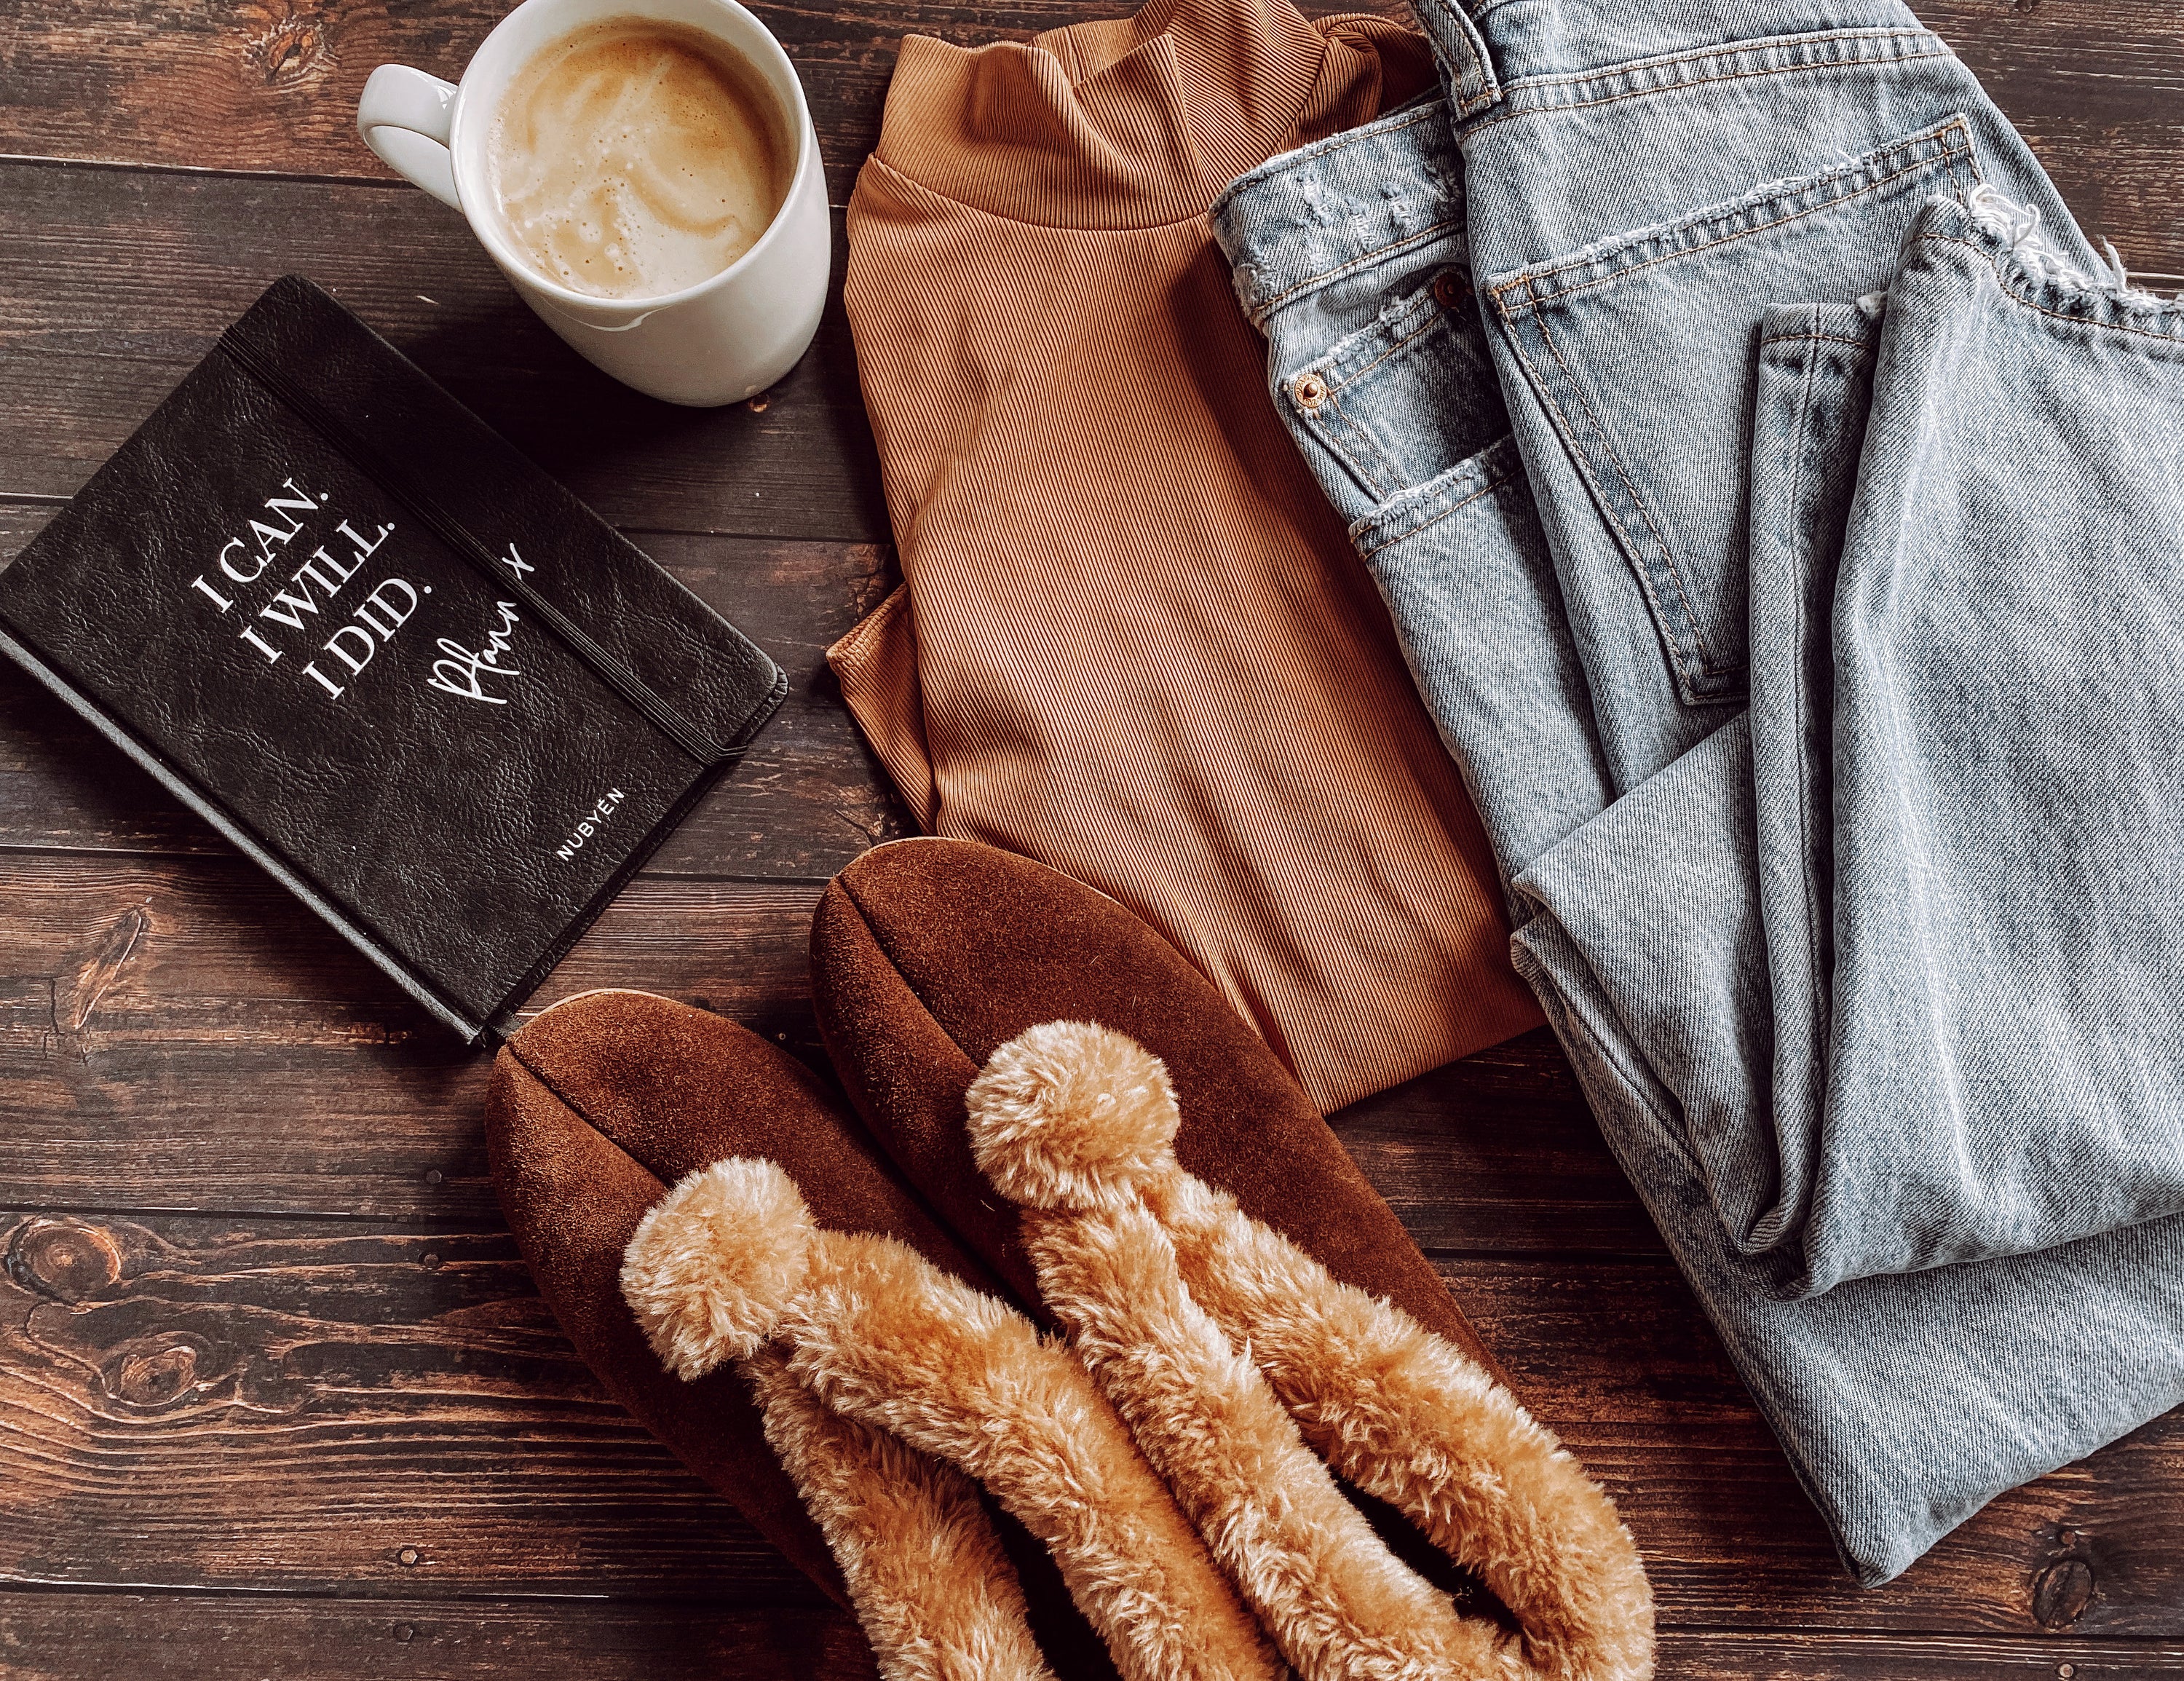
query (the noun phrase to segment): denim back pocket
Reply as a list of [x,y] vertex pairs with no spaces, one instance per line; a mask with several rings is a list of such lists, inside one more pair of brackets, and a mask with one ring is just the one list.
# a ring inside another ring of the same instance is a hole
[[1409,277],[1412,289],[1390,296],[1371,321],[1282,378],[1278,387],[1292,428],[1319,448],[1355,485],[1357,498],[1334,496],[1348,517],[1428,481],[1506,435],[1509,426],[1465,267],[1452,264]]
[[1640,582],[1685,702],[1696,705],[1736,699],[1746,682],[1747,452],[1758,326],[1769,306],[1813,301],[1845,302],[1887,287],[1903,241],[1923,203],[1939,194],[1965,195],[1980,179],[1968,124],[1959,116],[1819,175],[1766,185],[1741,199],[1490,281],[1485,302]]

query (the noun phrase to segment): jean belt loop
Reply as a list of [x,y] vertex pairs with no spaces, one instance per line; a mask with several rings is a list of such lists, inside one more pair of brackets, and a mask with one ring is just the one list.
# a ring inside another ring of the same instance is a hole
[[1449,97],[1451,118],[1460,121],[1500,102],[1502,92],[1484,39],[1466,11],[1463,0],[1413,0],[1412,8],[1433,47]]

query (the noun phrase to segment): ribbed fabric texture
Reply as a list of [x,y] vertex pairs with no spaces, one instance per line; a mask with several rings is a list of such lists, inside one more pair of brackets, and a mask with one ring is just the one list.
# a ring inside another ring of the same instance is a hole
[[1277,153],[1368,120],[1425,87],[1432,70],[1420,38],[1377,16],[1307,19],[1284,0],[1157,0],[1133,19],[1080,25],[972,52],[914,36],[904,41],[878,146],[849,207],[848,303],[905,582],[829,654],[848,703],[920,822],[933,833],[983,841],[1027,854],[1100,888],[1148,920],[1224,989],[1324,1107],[1337,1107],[1535,1025],[1540,1017],[1507,962],[1507,928],[1488,845],[1453,767],[1415,694],[1378,595],[1268,400],[1263,346],[1236,305],[1204,212],[1232,178]]

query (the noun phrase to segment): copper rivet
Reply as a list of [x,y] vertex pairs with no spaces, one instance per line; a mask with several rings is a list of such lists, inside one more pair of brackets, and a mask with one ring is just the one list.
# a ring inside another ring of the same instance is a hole
[[1300,404],[1308,411],[1316,411],[1325,401],[1329,393],[1325,381],[1316,374],[1307,374],[1296,380],[1294,388],[1295,397]]
[[1434,281],[1432,287],[1433,295],[1436,302],[1445,308],[1455,308],[1459,300],[1459,287],[1454,270],[1444,270]]

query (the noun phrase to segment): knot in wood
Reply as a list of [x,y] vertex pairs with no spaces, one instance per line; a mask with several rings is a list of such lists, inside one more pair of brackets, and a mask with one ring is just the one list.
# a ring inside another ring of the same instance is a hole
[[290,86],[310,77],[323,56],[325,42],[318,19],[290,13],[279,18],[249,44],[249,58],[265,85],[276,87]]
[[200,1350],[192,1339],[178,1339],[124,1353],[109,1383],[109,1392],[117,1399],[134,1407],[154,1410],[167,1407],[184,1398],[198,1387]]
[[73,1304],[94,1295],[119,1280],[122,1272],[121,1249],[110,1233],[73,1220],[44,1218],[25,1221],[17,1230],[8,1249],[5,1265],[8,1276],[16,1283],[50,1300]]
[[2095,1580],[2091,1563],[2082,1557],[2070,1556],[2054,1561],[2041,1570],[2032,1584],[2032,1615],[2042,1628],[2053,1630],[2070,1627],[2085,1612],[2093,1597]]

